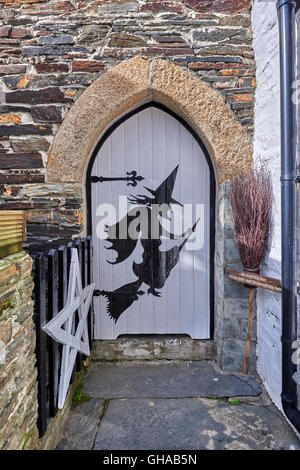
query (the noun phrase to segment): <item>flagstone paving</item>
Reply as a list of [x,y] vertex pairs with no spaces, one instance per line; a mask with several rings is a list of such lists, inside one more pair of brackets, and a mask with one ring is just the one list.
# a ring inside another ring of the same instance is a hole
[[146,362],[92,363],[84,379],[83,394],[91,399],[82,403],[72,409],[56,449],[83,450],[141,450],[250,449],[300,449],[300,442],[282,415],[271,402],[261,385],[252,377],[239,374],[222,373],[216,370],[213,363],[204,361]]

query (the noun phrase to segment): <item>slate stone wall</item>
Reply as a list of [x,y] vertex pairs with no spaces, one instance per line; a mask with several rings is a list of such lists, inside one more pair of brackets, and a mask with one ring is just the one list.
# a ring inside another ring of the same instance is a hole
[[34,449],[38,439],[38,433],[36,424],[37,416],[37,378],[35,350],[35,333],[33,319],[33,303],[31,296],[33,285],[31,276],[32,260],[26,253],[22,252],[0,260],[0,431],[0,449],[11,450]]

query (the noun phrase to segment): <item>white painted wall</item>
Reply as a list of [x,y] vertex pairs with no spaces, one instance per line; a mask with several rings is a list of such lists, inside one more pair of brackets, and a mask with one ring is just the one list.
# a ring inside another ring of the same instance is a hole
[[[275,200],[274,211],[274,225],[272,242],[262,270],[263,274],[281,279],[280,202],[280,88],[279,65],[279,37],[276,6],[276,2],[270,2],[254,0],[252,19],[254,39],[254,48],[257,70],[257,85],[255,111],[254,157],[257,162],[259,158],[267,162],[272,174]],[[258,338],[257,348],[258,364],[258,371],[269,394],[277,406],[281,408],[281,296],[258,288],[257,302],[258,328],[257,334]]]

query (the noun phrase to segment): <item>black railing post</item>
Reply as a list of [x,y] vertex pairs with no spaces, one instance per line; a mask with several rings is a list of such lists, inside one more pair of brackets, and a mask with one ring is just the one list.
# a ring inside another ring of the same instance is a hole
[[[86,240],[87,246],[87,283],[88,285],[92,283],[93,276],[92,275],[92,252],[93,248],[92,243],[92,239],[91,235],[89,235]],[[94,326],[94,315],[93,302],[92,300],[89,312],[89,318],[88,325],[89,337],[90,349],[92,345]]]
[[47,335],[42,329],[47,322],[46,315],[46,290],[45,267],[45,259],[43,253],[39,253],[34,256],[34,291],[35,301],[34,305],[35,315],[36,343],[36,354],[38,378],[38,420],[37,422],[39,434],[41,438],[45,433],[48,425],[49,409],[49,405],[47,393]]
[[[67,251],[66,246],[62,245],[58,249],[58,311],[61,311],[65,307],[67,300],[68,289],[67,256]],[[59,362],[58,367],[60,372],[61,368],[62,356],[62,345],[60,344],[58,345],[59,357]]]
[[[51,249],[48,254],[48,322],[58,313],[58,266],[57,249]],[[49,353],[49,378],[50,400],[50,414],[53,418],[56,414],[58,409],[57,405],[58,399],[59,369],[59,350],[58,343],[49,338],[50,342]]]
[[[72,253],[72,248],[74,247],[74,243],[75,242],[71,241],[67,243],[67,279],[69,283],[70,273],[70,265]],[[74,365],[74,367],[70,381],[71,385],[73,383],[75,379],[76,368]],[[72,333],[74,333],[74,330],[72,330]]]
[[[81,268],[82,266],[82,245],[80,237],[75,240],[75,247],[77,248],[78,254],[79,264]],[[76,359],[76,371],[79,372],[81,371],[83,364],[83,355],[80,353],[78,353]],[[78,322],[78,313],[77,311],[76,315],[75,324],[77,328]],[[81,278],[82,276],[82,268],[81,271]]]
[[82,260],[81,272],[82,278],[82,286],[85,287],[87,286],[87,238],[85,237],[81,239]]
[[58,252],[58,306],[59,310],[62,310],[66,304],[67,299],[68,283],[67,260],[67,248],[63,245],[59,247]]

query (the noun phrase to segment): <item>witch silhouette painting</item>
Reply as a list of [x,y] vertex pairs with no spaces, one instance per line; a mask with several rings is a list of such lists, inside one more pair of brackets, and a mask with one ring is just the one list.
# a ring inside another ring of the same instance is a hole
[[[100,290],[100,294],[107,299],[107,312],[112,320],[116,323],[121,315],[144,294],[159,297],[171,272],[178,263],[181,251],[191,235],[195,231],[199,218],[191,228],[181,235],[175,235],[169,232],[163,227],[162,219],[169,219],[169,214],[172,209],[171,205],[183,205],[172,197],[178,169],[178,165],[170,174],[156,189],[144,188],[150,195],[129,196],[128,200],[133,206],[122,220],[116,224],[106,227],[107,237],[106,242],[110,242],[110,246],[105,247],[110,250],[114,250],[117,254],[115,261],[106,261],[114,265],[122,263],[130,257],[136,248],[138,243],[141,243],[142,250],[142,260],[139,264],[133,261],[132,270],[137,279],[133,282],[124,285],[113,291]],[[162,237],[172,240],[181,239],[180,243],[165,251],[161,251]],[[133,234],[132,226],[135,230]]]

